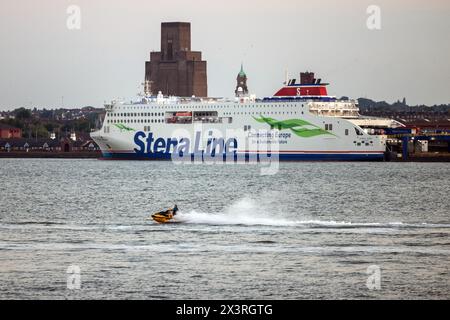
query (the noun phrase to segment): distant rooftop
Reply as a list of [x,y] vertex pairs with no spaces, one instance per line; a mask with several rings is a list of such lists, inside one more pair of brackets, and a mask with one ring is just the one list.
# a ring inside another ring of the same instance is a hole
[[0,129],[20,129],[18,128],[7,124],[1,123],[0,123]]

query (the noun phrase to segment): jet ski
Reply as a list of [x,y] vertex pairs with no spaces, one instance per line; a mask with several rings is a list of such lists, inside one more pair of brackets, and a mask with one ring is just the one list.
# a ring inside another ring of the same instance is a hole
[[175,208],[164,211],[158,212],[151,215],[151,218],[158,223],[173,223],[177,221],[174,221],[174,216],[175,216],[178,209],[175,205]]

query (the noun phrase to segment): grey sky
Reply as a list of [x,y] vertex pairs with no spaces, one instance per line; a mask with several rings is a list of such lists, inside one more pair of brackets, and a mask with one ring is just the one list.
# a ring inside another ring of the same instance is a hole
[[[144,77],[144,61],[149,59],[149,52],[160,48],[160,23],[164,21],[186,21],[192,24],[192,50],[201,50],[208,63],[209,96],[233,96],[236,76],[242,60],[248,79],[249,90],[259,96],[271,95],[281,86],[286,68],[292,77],[298,78],[299,71],[315,71],[317,76],[330,83],[329,93],[337,96],[364,97],[391,102],[406,97],[409,104],[429,104],[450,103],[450,2],[443,0],[370,0],[319,0],[311,1],[279,0],[275,1],[237,0],[218,1],[212,0],[167,0],[163,1],[125,0],[3,0],[0,4],[0,109],[4,110],[22,106],[60,107],[64,96],[64,107],[101,106],[105,102],[120,96],[129,99],[135,96]],[[373,3],[381,7],[381,30],[370,30],[366,27],[367,7]],[[81,8],[81,30],[67,30],[67,7],[73,3]]]

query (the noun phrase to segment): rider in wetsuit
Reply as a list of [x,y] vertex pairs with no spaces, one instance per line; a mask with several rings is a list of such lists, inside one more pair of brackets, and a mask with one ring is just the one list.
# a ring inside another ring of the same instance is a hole
[[178,210],[178,208],[176,204],[175,204],[174,208],[172,210],[173,215],[175,216]]

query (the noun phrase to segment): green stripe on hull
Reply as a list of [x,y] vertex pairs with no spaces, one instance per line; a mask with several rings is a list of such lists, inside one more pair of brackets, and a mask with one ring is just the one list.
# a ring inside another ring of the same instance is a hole
[[135,131],[135,129],[131,128],[128,127],[120,123],[116,123],[118,124],[114,124],[115,126],[121,130],[131,131]]
[[[330,135],[335,136],[335,135],[311,123],[301,119],[290,119],[281,121],[271,118],[267,118],[260,115],[260,118],[252,117],[257,121],[261,123],[265,123],[269,124],[272,128],[276,128],[280,130],[286,129],[290,129],[293,133],[300,137],[307,138],[313,137],[321,135]],[[312,129],[304,128],[304,126],[308,126],[315,127]]]

